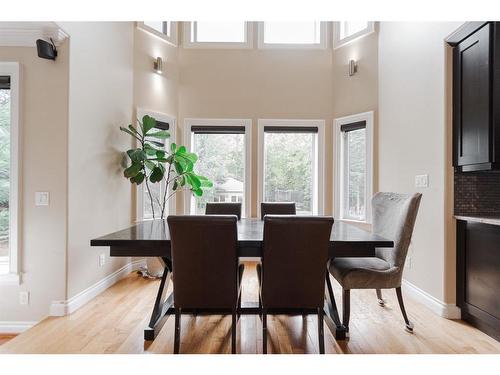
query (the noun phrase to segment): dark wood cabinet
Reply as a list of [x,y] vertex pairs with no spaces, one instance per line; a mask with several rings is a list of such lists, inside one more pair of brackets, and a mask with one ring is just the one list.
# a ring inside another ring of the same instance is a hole
[[500,169],[500,164],[500,30],[500,22],[471,22],[464,25],[447,39],[448,43],[454,47],[453,58],[453,163],[457,171],[462,172]]
[[500,226],[467,221],[459,220],[457,231],[457,305],[461,308],[462,318],[498,340],[500,340]]

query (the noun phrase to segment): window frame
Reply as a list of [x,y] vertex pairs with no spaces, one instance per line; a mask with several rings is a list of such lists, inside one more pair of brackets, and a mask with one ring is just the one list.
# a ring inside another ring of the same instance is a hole
[[10,137],[10,180],[9,203],[9,272],[5,274],[0,274],[0,284],[19,285],[21,281],[20,276],[19,258],[20,250],[20,228],[19,211],[21,195],[19,190],[20,188],[19,172],[22,164],[20,138],[21,129],[20,118],[20,106],[21,66],[18,62],[0,62],[0,75],[5,76],[10,76],[11,80],[10,85],[11,94],[10,92],[11,111],[10,118],[11,122]]
[[253,33],[254,28],[253,25],[254,23],[250,21],[245,21],[245,42],[205,42],[191,41],[191,31],[192,25],[198,21],[190,21],[188,22],[183,22],[183,48],[191,49],[253,49]]
[[[176,118],[173,116],[167,114],[144,109],[140,108],[137,108],[137,118],[141,120],[144,115],[149,115],[162,122],[168,123],[170,136],[166,145],[165,149],[170,152],[170,146],[171,142],[176,142],[175,133],[176,135]],[[145,220],[154,220],[151,218],[144,219],[144,189],[145,183],[144,183],[136,187],[136,220],[137,222]],[[168,214],[176,214],[176,200],[174,194],[168,202],[166,210]],[[164,187],[162,182],[161,185],[161,189],[163,192]]]
[[319,119],[258,119],[258,176],[257,181],[258,185],[257,204],[257,217],[261,217],[261,210],[260,206],[264,196],[264,171],[265,167],[264,162],[264,127],[278,127],[282,126],[289,127],[318,127],[317,140],[317,173],[316,180],[317,206],[317,215],[324,215],[324,191],[325,145],[325,120]]
[[336,49],[348,44],[356,40],[366,36],[374,32],[375,30],[375,21],[367,21],[368,24],[366,28],[361,30],[356,33],[344,38],[340,38],[341,24],[350,21],[335,21],[333,24],[333,48]]
[[[335,145],[334,177],[333,186],[334,217],[338,220],[361,223],[371,224],[372,220],[372,214],[371,199],[373,195],[373,133],[374,111],[369,111],[335,119],[333,123],[334,128],[333,141]],[[358,220],[344,217],[344,212],[345,198],[344,194],[345,190],[345,175],[344,171],[345,159],[345,155],[344,138],[341,129],[342,125],[354,123],[364,121],[366,125],[366,137],[365,141],[366,153],[366,165],[365,178],[366,184],[365,189],[366,199],[365,220]]]
[[320,42],[315,44],[293,43],[265,43],[264,40],[265,29],[264,25],[265,21],[257,22],[257,32],[258,48],[261,49],[327,49],[328,22],[320,21]]
[[[185,125],[184,134],[184,144],[188,150],[192,151],[192,127],[195,126],[220,127],[227,127],[244,126],[245,130],[245,148],[244,150],[245,166],[244,197],[245,209],[242,213],[242,217],[251,218],[251,200],[252,190],[251,192],[252,183],[251,179],[252,173],[252,136],[251,131],[252,123],[252,119],[228,119],[206,118],[187,118],[183,120]],[[192,193],[184,193],[184,206],[183,210],[184,214],[189,215],[191,214],[190,210]]]
[[178,46],[178,22],[174,21],[160,21],[163,22],[171,22],[171,35],[168,35],[157,30],[147,25],[146,25],[144,21],[137,21],[137,27],[168,43],[174,46]]

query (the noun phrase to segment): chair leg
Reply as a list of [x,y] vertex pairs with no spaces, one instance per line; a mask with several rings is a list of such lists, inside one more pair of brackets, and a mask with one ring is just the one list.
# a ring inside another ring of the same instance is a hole
[[237,317],[238,321],[240,319],[241,305],[241,291],[240,291],[238,296],[237,307]]
[[318,335],[319,351],[320,355],[325,353],[324,334],[324,325],[323,316],[324,314],[323,307],[319,307],[321,308],[318,308]]
[[382,307],[386,306],[385,305],[385,300],[383,298],[381,289],[376,289],[377,298],[378,300],[378,304]]
[[231,336],[231,352],[232,354],[236,354],[236,336],[237,316],[237,312],[235,308],[232,313],[232,317]]
[[264,308],[262,311],[262,315],[263,339],[262,337],[263,345],[263,354],[267,354],[267,312]]
[[181,315],[181,309],[179,308],[180,309],[175,309],[175,318],[174,339],[174,354],[178,354],[180,350],[180,335]]
[[396,292],[400,308],[405,322],[406,330],[411,333],[413,333],[414,326],[412,322],[409,321],[404,305],[402,294],[401,287],[397,287],[399,288],[396,288]]
[[343,289],[342,302],[342,307],[343,311],[342,318],[342,324],[345,326],[346,332],[349,332],[349,328],[350,310],[350,290],[348,289]]

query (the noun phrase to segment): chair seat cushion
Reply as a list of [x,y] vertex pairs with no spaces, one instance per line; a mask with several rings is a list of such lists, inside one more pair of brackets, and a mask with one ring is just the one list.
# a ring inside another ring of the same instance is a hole
[[396,288],[401,281],[397,271],[396,267],[392,267],[389,263],[382,259],[375,257],[343,257],[341,258],[336,258],[330,261],[328,267],[329,271],[344,289],[375,289]]

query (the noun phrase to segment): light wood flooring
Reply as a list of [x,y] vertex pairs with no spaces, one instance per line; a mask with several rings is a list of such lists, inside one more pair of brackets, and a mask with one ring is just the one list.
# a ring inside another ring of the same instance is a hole
[[[144,279],[133,273],[104,292],[74,313],[65,317],[49,317],[30,329],[0,346],[1,353],[173,353],[173,320],[171,316],[154,342],[143,341],[143,329],[147,324],[159,281]],[[500,353],[500,343],[462,321],[453,321],[438,317],[425,307],[406,296],[406,308],[415,326],[414,334],[406,333],[394,291],[389,290],[384,293],[387,303],[385,307],[378,306],[374,290],[356,290],[351,292],[351,316],[350,339],[336,342],[325,325],[325,353]],[[182,316],[181,353],[230,353],[230,316]],[[316,316],[269,316],[268,321],[269,353],[318,353]],[[241,317],[237,330],[237,353],[262,353],[261,324],[258,316],[248,315]],[[243,285],[243,300],[256,300],[257,282],[254,263],[247,263]],[[340,300],[340,287],[333,281],[338,305]]]

